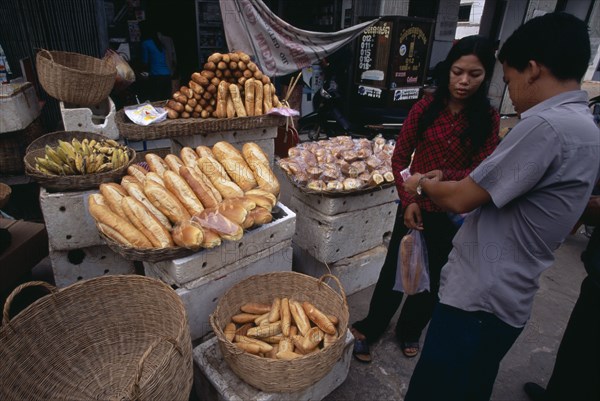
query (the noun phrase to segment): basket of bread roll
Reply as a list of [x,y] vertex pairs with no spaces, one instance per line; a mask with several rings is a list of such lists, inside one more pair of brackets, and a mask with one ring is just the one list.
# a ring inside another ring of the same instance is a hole
[[278,160],[279,166],[293,185],[303,192],[331,196],[342,196],[363,193],[393,185],[394,181],[391,164],[391,159],[394,148],[394,141],[384,139],[381,135],[371,140],[365,138],[355,139],[348,136],[338,136],[330,139],[303,143],[288,150],[288,157]]
[[[275,272],[250,277],[231,287],[219,300],[214,312],[210,315],[210,323],[217,338],[222,355],[232,370],[244,381],[265,392],[295,392],[310,386],[327,375],[342,355],[348,325],[349,313],[345,293],[338,279],[330,273],[318,278],[294,272]],[[335,289],[326,283],[327,278],[335,282]]]
[[33,141],[28,147],[24,159],[25,173],[49,191],[70,191],[97,188],[103,183],[117,181],[126,174],[126,170],[136,156],[136,151],[116,141],[95,133],[72,131],[60,131],[47,134]]
[[270,167],[269,159],[259,146],[254,143],[245,143],[240,151],[228,142],[222,141],[211,147],[199,146],[195,149],[188,147],[182,148],[179,155],[169,154],[163,158],[153,153],[145,154],[147,169],[138,164],[130,165],[120,183],[109,183],[101,185],[98,193],[91,195],[88,200],[89,212],[95,220],[99,231],[109,247],[127,259],[154,262],[182,257],[206,248],[218,247],[224,241],[238,241],[243,237],[244,231],[273,221],[272,209],[276,206],[279,190],[279,184]]
[[166,108],[168,120],[147,126],[139,126],[130,121],[122,111],[117,113],[116,120],[121,136],[131,140],[145,140],[239,129],[248,129],[282,125],[286,118],[268,113],[271,109],[284,107],[275,92],[275,87],[268,76],[262,73],[259,68],[245,53],[239,51],[230,53],[214,53],[208,58],[201,71],[192,74],[188,83],[172,94],[172,98],[165,101],[153,103],[153,105]]

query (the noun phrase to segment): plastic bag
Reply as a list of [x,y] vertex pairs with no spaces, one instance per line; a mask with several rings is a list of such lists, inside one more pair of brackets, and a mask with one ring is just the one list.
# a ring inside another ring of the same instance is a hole
[[146,102],[140,105],[128,106],[124,108],[125,113],[130,120],[136,124],[140,125],[145,126],[163,121],[167,118],[167,112],[164,108],[152,106],[149,102]]
[[427,249],[425,245],[425,240],[421,231],[411,229],[402,239],[399,249],[395,284],[392,290],[402,292],[407,295],[413,295],[430,289]]
[[125,59],[119,54],[111,49],[108,49],[105,54],[104,59],[112,61],[115,65],[117,72],[115,83],[113,90],[118,92],[124,90],[134,82],[135,82],[135,73]]

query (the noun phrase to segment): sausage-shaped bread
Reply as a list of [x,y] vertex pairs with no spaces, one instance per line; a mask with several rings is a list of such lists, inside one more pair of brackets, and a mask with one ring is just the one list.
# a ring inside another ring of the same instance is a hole
[[163,227],[169,231],[172,231],[172,226],[168,218],[149,201],[143,189],[143,184],[131,183],[122,183],[122,185],[126,190],[128,194],[136,199],[142,203],[157,219],[163,226]]
[[165,248],[174,246],[170,233],[146,207],[139,201],[131,196],[127,196],[122,199],[122,207],[130,222],[147,237],[155,248]]
[[203,205],[188,184],[179,174],[169,170],[165,172],[163,177],[167,189],[177,197],[177,198],[184,206],[191,216],[203,211],[204,209]]
[[212,151],[215,157],[223,166],[229,175],[233,180],[244,192],[254,188],[258,185],[253,173],[253,172],[242,155],[242,153],[229,143],[225,141],[220,141],[213,146]]
[[191,220],[191,216],[187,210],[175,196],[163,186],[150,180],[147,180],[144,186],[144,191],[151,202],[156,207],[173,223],[176,224]]
[[229,88],[230,95],[236,112],[237,117],[245,117],[247,116],[245,106],[244,108],[244,103],[242,101],[239,89],[237,85],[230,85]]
[[245,97],[244,102],[247,116],[254,116],[255,98],[255,90],[254,79],[247,79],[244,83],[244,91]]

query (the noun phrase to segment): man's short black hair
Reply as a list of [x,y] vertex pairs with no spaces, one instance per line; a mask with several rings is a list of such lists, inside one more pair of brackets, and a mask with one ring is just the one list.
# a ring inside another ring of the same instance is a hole
[[590,40],[587,26],[583,21],[568,13],[559,12],[546,14],[532,19],[519,27],[507,40],[502,47],[498,55],[499,61],[520,71],[524,70],[527,66],[529,61],[533,60],[547,67],[558,80],[566,80],[573,79],[581,81],[588,67],[591,54],[590,45]]

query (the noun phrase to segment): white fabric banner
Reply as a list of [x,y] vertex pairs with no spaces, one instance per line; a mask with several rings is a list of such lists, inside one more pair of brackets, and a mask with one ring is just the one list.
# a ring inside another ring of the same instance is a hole
[[290,74],[317,62],[333,53],[338,49],[355,38],[365,29],[377,21],[376,19],[335,32],[317,32],[304,30],[294,27],[278,17],[260,0],[220,0],[220,7],[229,51],[242,50],[253,57],[263,73],[272,77]]

